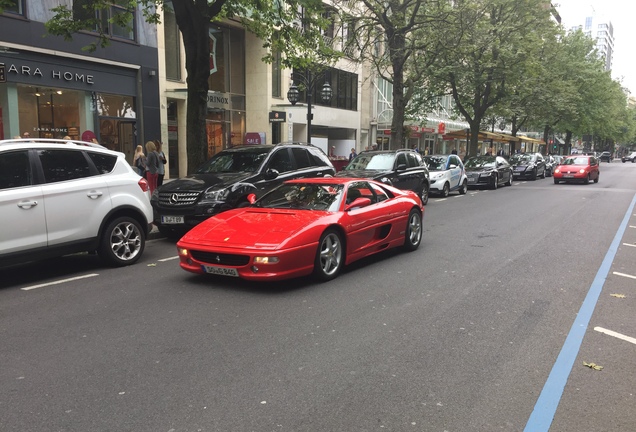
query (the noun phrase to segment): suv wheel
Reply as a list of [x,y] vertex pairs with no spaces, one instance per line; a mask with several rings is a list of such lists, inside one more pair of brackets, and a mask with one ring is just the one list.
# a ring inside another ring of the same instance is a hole
[[130,265],[138,261],[142,254],[145,247],[145,235],[139,223],[134,219],[128,216],[124,216],[112,220],[107,226],[102,235],[98,249],[98,253],[102,259],[112,265],[117,267]]
[[427,184],[423,184],[422,187],[420,194],[419,194],[423,205],[425,205],[428,203],[429,197],[429,188]]

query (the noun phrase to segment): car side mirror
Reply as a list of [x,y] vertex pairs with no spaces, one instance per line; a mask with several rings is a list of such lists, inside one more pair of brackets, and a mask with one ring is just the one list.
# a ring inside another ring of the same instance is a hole
[[256,195],[257,194],[251,193],[249,195],[248,193],[247,199],[250,204],[254,204],[257,198]]
[[405,164],[399,164],[397,167],[397,171],[403,171],[407,169],[407,165]]
[[345,207],[345,211],[348,211],[354,208],[360,208],[365,207],[371,204],[371,199],[366,197],[359,197],[349,204],[348,203]]
[[267,169],[264,174],[264,178],[267,180],[272,180],[278,177],[280,175],[279,174],[278,170],[270,168],[271,169]]
[[457,168],[457,165],[453,164],[452,163],[449,167],[449,169],[453,169]]

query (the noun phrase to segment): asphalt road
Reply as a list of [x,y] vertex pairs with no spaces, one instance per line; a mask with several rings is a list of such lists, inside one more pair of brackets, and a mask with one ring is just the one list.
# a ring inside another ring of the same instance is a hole
[[[310,279],[272,284],[250,283],[227,278],[197,277],[179,269],[174,243],[164,239],[150,241],[142,261],[131,268],[105,269],[94,255],[77,255],[0,271],[0,431],[344,431],[636,431],[635,393],[636,317],[636,247],[636,164],[603,163],[599,184],[554,186],[551,178],[522,182],[493,191],[469,191],[468,195],[431,200],[426,208],[424,240],[419,250],[409,253],[391,251],[349,266],[337,280],[319,284]],[[601,371],[583,363],[602,365]]]

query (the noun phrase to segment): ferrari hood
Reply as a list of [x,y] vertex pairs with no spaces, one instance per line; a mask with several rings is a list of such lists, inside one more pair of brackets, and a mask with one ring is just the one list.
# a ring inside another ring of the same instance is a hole
[[196,226],[183,237],[182,241],[204,246],[240,247],[267,249],[276,249],[284,242],[317,220],[325,212],[309,211],[246,208],[227,211],[209,219]]

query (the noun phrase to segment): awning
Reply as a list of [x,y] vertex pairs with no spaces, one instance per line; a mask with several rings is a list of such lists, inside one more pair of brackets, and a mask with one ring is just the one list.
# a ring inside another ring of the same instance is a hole
[[[489,141],[491,140],[497,142],[511,142],[509,141],[517,142],[521,141],[520,137],[516,137],[511,135],[500,133],[496,133],[484,131],[479,131],[478,140],[481,141]],[[444,139],[465,139],[467,135],[466,130],[457,130],[448,133],[444,135]]]
[[519,138],[521,142],[525,142],[539,144],[544,144],[546,143],[542,140],[528,137],[524,136],[520,136],[517,138]]

